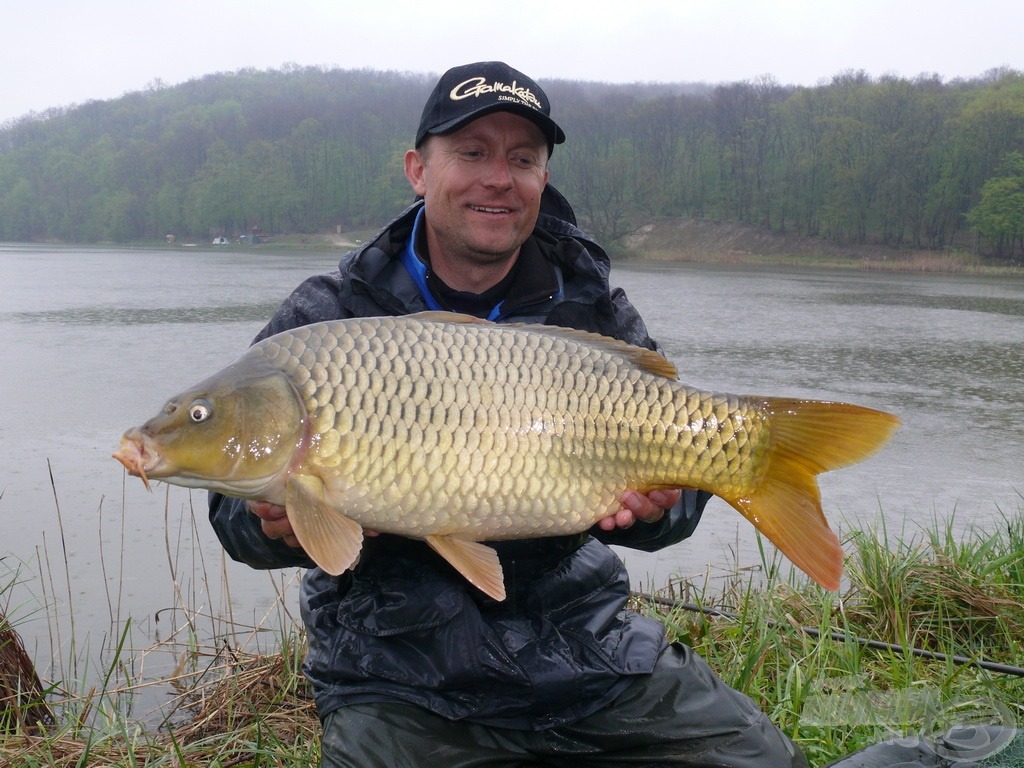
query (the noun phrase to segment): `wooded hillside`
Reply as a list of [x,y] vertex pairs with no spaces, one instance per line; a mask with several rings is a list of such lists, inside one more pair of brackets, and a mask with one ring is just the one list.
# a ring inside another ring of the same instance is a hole
[[[996,69],[978,80],[944,82],[937,78],[871,78],[859,72],[845,72],[813,88],[782,86],[770,78],[718,86],[542,82],[569,137],[552,158],[552,180],[575,205],[582,224],[601,240],[610,244],[650,217],[691,217],[735,221],[842,242],[936,249],[960,242],[1000,258],[1024,256],[1024,73]],[[0,126],[0,241],[135,241],[161,239],[167,234],[195,237],[236,236],[258,225],[267,233],[311,232],[379,226],[412,199],[400,167],[434,77],[391,72],[290,67],[212,75],[170,88],[157,85],[144,92],[26,117]]]

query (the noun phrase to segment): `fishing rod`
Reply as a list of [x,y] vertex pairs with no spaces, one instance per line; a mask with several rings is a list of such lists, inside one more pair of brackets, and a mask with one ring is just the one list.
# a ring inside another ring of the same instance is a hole
[[[814,638],[826,637],[839,642],[854,642],[863,647],[906,654],[937,661],[947,661],[959,665],[967,665],[990,671],[1024,678],[1024,667],[988,661],[966,656],[948,654],[911,647],[860,637],[836,630],[824,631],[811,627],[797,627],[800,631]],[[665,607],[675,608],[711,616],[718,616],[734,620],[741,620],[740,615],[725,610],[703,606],[674,599],[660,597],[644,593],[634,593],[634,597]],[[766,622],[769,627],[779,626],[784,623],[769,618]]]

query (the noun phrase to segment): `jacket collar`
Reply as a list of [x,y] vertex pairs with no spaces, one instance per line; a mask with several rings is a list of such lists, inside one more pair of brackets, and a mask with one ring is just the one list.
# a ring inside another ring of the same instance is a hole
[[429,260],[426,254],[426,241],[423,229],[424,209],[420,208],[416,215],[412,230],[400,253],[403,265],[410,274],[427,306],[434,310],[460,310],[462,303],[478,305],[477,314],[495,322],[518,309],[558,298],[561,293],[561,281],[559,270],[542,253],[535,234],[530,236],[522,246],[506,289],[502,295],[485,299],[486,305],[479,300],[484,294],[476,296],[451,289],[430,271]]
[[[525,244],[519,258],[524,259],[515,283],[502,303],[496,319],[503,319],[519,313],[530,305],[553,305],[562,299],[565,280],[573,279],[577,291],[583,289],[588,295],[608,292],[609,261],[605,252],[571,224],[542,214],[534,231]],[[403,254],[410,242],[415,224],[423,208],[422,200],[418,200],[358,249],[343,256],[339,266],[342,275],[352,280],[357,291],[371,297],[383,312],[396,315],[430,309],[427,298],[431,291],[424,291],[415,274],[419,269],[417,263],[426,271],[422,261],[414,256],[413,271],[409,269]]]

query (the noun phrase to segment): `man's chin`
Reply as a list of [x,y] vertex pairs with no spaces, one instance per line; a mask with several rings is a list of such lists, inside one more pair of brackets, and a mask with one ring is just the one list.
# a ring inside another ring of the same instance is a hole
[[517,252],[532,230],[525,231],[518,226],[514,228],[506,226],[489,231],[478,229],[470,233],[471,237],[467,238],[467,243],[473,250],[482,255],[489,255],[495,259],[499,260]]

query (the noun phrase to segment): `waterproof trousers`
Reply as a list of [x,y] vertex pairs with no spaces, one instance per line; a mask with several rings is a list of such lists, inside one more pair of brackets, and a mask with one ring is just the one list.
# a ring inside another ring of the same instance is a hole
[[676,643],[663,652],[652,675],[639,677],[612,704],[574,724],[541,731],[509,729],[448,720],[413,705],[389,702],[350,706],[332,712],[325,718],[321,768],[477,768],[621,766],[685,766],[711,768],[807,768],[807,762],[798,748],[771,723],[748,698],[725,685],[690,648]]

